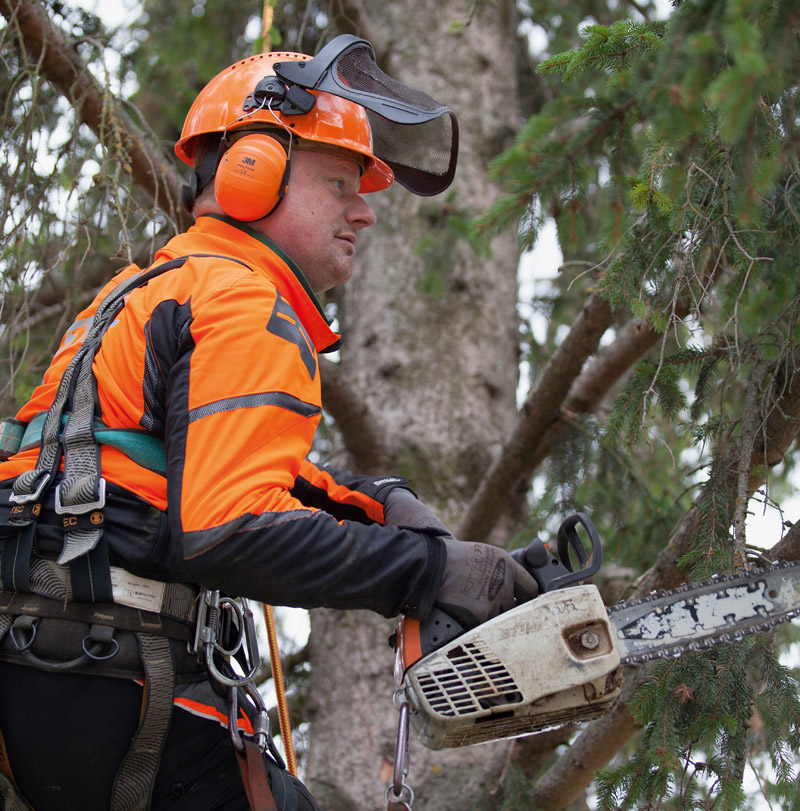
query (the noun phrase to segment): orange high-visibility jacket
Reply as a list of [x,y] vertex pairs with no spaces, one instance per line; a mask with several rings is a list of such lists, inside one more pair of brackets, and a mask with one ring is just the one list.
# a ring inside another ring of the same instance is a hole
[[[307,607],[369,608],[390,617],[399,613],[424,619],[433,602],[444,564],[443,543],[431,533],[383,526],[383,499],[391,488],[405,483],[405,479],[361,477],[316,466],[306,459],[322,412],[317,354],[336,347],[339,341],[303,275],[292,261],[253,228],[224,216],[202,216],[190,230],[172,239],[156,256],[153,266],[174,258],[190,257],[180,268],[166,272],[129,294],[124,308],[105,335],[94,361],[101,420],[112,429],[135,429],[165,440],[167,476],[141,466],[113,446],[101,446],[102,474],[110,486],[105,528],[114,560],[142,575],[190,582],[274,604]],[[109,289],[140,269],[133,265],[117,274],[67,332],[42,383],[16,417],[26,422],[50,407],[61,375],[91,323],[92,314]],[[0,481],[7,481],[35,465],[38,449],[31,449],[0,465]],[[142,516],[139,531],[132,525],[130,494],[134,494]],[[160,530],[164,510],[169,516],[169,532]]]

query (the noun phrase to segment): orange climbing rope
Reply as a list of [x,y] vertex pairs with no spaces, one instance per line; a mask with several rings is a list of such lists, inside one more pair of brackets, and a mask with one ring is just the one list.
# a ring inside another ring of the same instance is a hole
[[280,731],[286,757],[287,768],[293,776],[297,777],[297,764],[292,739],[288,707],[283,679],[273,610],[271,605],[263,604],[264,616],[266,623],[273,679],[276,693]]
[[274,16],[274,9],[270,0],[265,0],[263,7],[262,20],[262,29],[261,34],[264,52],[267,52],[271,50],[270,33]]

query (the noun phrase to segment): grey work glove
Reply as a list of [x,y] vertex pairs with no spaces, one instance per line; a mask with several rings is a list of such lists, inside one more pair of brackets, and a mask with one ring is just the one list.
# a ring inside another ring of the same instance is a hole
[[400,487],[395,487],[388,494],[384,503],[384,520],[386,525],[407,528],[432,530],[440,534],[450,534],[449,531],[431,509],[417,498],[410,490]]
[[492,545],[460,541],[452,537],[443,537],[447,555],[443,580],[433,603],[467,629],[474,627],[513,607],[516,601],[520,604],[537,596],[538,586],[533,577],[505,551]]

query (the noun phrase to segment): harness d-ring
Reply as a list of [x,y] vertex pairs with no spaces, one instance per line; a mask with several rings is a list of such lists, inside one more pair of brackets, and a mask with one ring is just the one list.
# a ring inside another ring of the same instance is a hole
[[[119,650],[119,642],[111,636],[110,640],[97,642],[97,640],[93,640],[88,633],[83,639],[81,643],[82,649],[87,656],[96,661],[104,661],[113,658]],[[105,655],[99,655],[94,651],[100,650],[110,643],[114,646],[111,652]],[[95,650],[91,650],[87,649],[87,640],[97,644]]]
[[[16,618],[9,630],[12,641],[18,652],[22,653],[30,648],[35,639],[40,618],[23,615]],[[17,638],[17,634],[21,630],[25,630],[30,632],[30,637],[24,644],[20,644]]]

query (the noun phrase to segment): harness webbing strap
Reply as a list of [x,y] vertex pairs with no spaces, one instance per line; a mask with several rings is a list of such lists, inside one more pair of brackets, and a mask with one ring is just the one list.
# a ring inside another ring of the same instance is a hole
[[[15,481],[11,500],[19,504],[34,501],[54,479],[61,459],[62,423],[68,403],[72,400],[72,410],[63,429],[63,448],[65,475],[57,490],[58,500],[64,513],[83,513],[97,506],[101,509],[104,502],[100,472],[99,449],[93,433],[95,395],[92,368],[93,360],[105,333],[125,304],[125,298],[132,290],[145,285],[154,278],[170,270],[179,268],[190,258],[221,258],[249,268],[247,264],[238,259],[212,254],[194,254],[173,259],[133,275],[115,287],[97,307],[90,327],[81,346],[76,351],[61,379],[52,405],[45,417],[39,454],[35,468],[20,474]],[[92,538],[87,536],[74,541],[73,549],[84,549],[91,544]],[[67,557],[61,562],[67,562],[82,552],[64,551]]]
[[[72,411],[63,430],[64,462],[64,475],[56,490],[56,511],[63,514],[80,514],[102,509],[105,503],[105,484],[101,482],[100,449],[93,436],[94,392],[92,367],[94,356],[94,351],[84,353],[79,367],[77,380],[73,394]],[[102,536],[102,527],[92,530],[66,530],[63,550],[57,562],[64,565],[94,550]],[[92,583],[92,599],[102,601],[111,600],[111,584],[107,574],[105,580]],[[109,313],[93,343],[98,344],[112,313]],[[102,577],[101,572],[95,571],[95,577]]]
[[0,805],[4,811],[30,811],[30,807],[21,797],[10,779],[0,771],[0,799],[2,802]]
[[64,602],[36,594],[0,591],[0,615],[16,616],[23,615],[46,618],[71,620],[91,624],[103,624],[122,630],[146,633],[189,642],[194,641],[195,628],[188,624],[189,617],[184,621],[168,617],[163,614],[139,610],[115,603],[103,604]]
[[[105,333],[124,306],[127,294],[165,272],[181,267],[191,256],[182,256],[133,275],[120,283],[99,303],[83,341],[74,354],[60,380],[53,402],[44,419],[35,469],[18,474],[13,485],[11,527],[17,526],[3,541],[0,578],[0,640],[13,617],[74,619],[110,630],[132,630],[136,635],[145,675],[144,711],[138,732],[117,773],[112,796],[112,811],[147,811],[170,720],[176,673],[170,640],[194,641],[194,627],[164,614],[164,606],[153,612],[115,603],[107,541],[103,532],[106,483],[102,476],[99,443],[95,433],[95,421],[100,416],[92,364]],[[63,456],[64,476],[55,488],[55,511],[64,518],[64,542],[57,564],[70,568],[68,580],[46,569],[46,579],[56,590],[68,586],[61,600],[32,593],[31,575],[36,556],[36,522],[40,512],[42,495],[54,482]],[[2,451],[5,456],[21,439],[18,425],[11,425],[2,438]],[[238,258],[196,253],[195,258],[219,258],[250,268]],[[182,598],[173,593],[173,609],[185,604]],[[33,641],[33,632],[24,647],[25,651]]]
[[72,587],[72,599],[78,602],[113,602],[113,591],[110,576],[110,568],[107,541],[103,536],[103,529],[93,531],[85,531],[69,532],[65,547],[71,541],[77,545],[81,543],[87,546],[87,552],[69,562]]
[[[181,257],[132,276],[119,284],[98,306],[91,326],[60,380],[54,401],[45,418],[39,455],[34,469],[21,474],[16,478],[11,496],[12,503],[23,505],[38,501],[41,494],[54,480],[63,454],[64,476],[55,491],[56,512],[69,517],[95,511],[100,517],[105,503],[105,483],[101,475],[99,447],[93,436],[95,389],[92,364],[105,332],[124,305],[126,294],[164,272],[182,266],[189,257]],[[73,600],[85,602],[111,602],[113,598],[107,549],[100,519],[95,528],[74,528],[65,520],[64,543],[58,563],[69,564],[73,562]],[[14,550],[14,572],[27,570],[31,551],[23,533],[19,533]],[[71,400],[71,410],[62,429],[66,409]],[[29,531],[35,532],[35,519]]]
[[[143,285],[162,273],[182,266],[189,257],[181,257],[134,275],[117,285],[98,306],[88,333],[67,367],[60,381],[54,401],[45,418],[40,451],[34,471],[25,471],[17,477],[14,487],[15,502],[30,500],[54,478],[61,456],[61,424],[66,405],[75,392],[75,386],[79,381],[84,391],[78,392],[76,403],[64,429],[65,457],[69,450],[78,448],[91,430],[92,413],[87,421],[84,411],[88,405],[93,409],[94,397],[91,367],[95,353],[105,332],[124,304],[124,297],[134,289]],[[61,501],[64,506],[76,505],[78,497],[99,500],[98,488],[80,479],[90,471],[88,466],[95,458],[96,447],[92,436],[92,461],[82,460],[73,468],[71,481],[65,476]]]
[[35,540],[36,520],[41,508],[39,504],[33,504],[29,503],[12,507],[9,525],[16,530],[16,534],[6,538],[3,547],[3,556],[0,565],[0,585],[5,588],[21,591],[30,591],[29,566]]
[[24,433],[26,429],[25,423],[13,418],[4,418],[0,420],[0,461],[5,461],[18,451],[23,442]]
[[[100,420],[96,419],[93,422],[93,433],[96,441],[116,448],[140,465],[161,475],[166,475],[165,449],[163,440],[145,433],[142,429],[111,429]],[[14,452],[24,451],[39,447],[42,439],[42,430],[47,412],[43,412],[34,417],[26,426]],[[62,425],[66,425],[66,418],[62,418]],[[0,431],[2,431],[2,421],[0,421]]]
[[163,746],[166,739],[172,709],[175,678],[175,669],[168,640],[161,637],[138,633],[137,637],[146,676],[143,696],[144,710],[141,723],[131,746],[117,773],[112,794],[111,811],[145,811],[149,809],[152,789],[159,766]]

